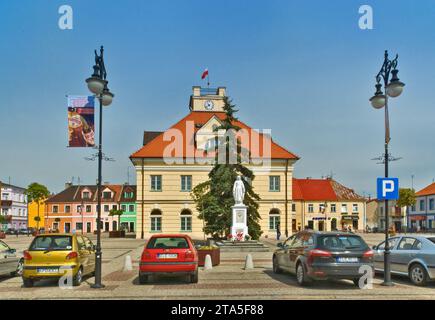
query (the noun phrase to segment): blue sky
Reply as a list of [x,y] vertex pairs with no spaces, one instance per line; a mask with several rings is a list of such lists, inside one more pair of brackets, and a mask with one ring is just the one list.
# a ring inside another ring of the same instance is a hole
[[[399,53],[399,78],[406,83],[404,94],[391,102],[391,153],[404,159],[391,164],[391,175],[400,177],[402,186],[411,185],[411,175],[415,175],[414,184],[417,190],[432,182],[435,177],[434,159],[435,115],[435,7],[432,1],[364,1],[342,0],[332,1],[218,1],[94,1],[4,0],[0,4],[0,178],[23,187],[34,181],[44,183],[54,192],[61,191],[66,180],[80,176],[82,183],[95,183],[97,163],[85,161],[84,157],[92,153],[91,149],[67,149],[66,94],[88,94],[84,80],[91,74],[94,48],[105,45],[109,86],[116,95],[114,102],[104,113],[104,152],[117,161],[104,163],[103,180],[121,184],[127,180],[127,170],[130,165],[130,182],[134,181],[133,167],[127,157],[141,146],[143,130],[164,130],[187,114],[192,85],[203,85],[199,75],[205,67],[209,67],[212,86],[225,86],[239,109],[238,118],[255,128],[270,128],[275,141],[302,157],[295,167],[295,177],[318,177],[334,172],[334,178],[361,193],[374,195],[376,178],[383,175],[383,167],[370,160],[383,152],[383,112],[372,108],[368,100],[374,92],[374,77],[381,65],[385,48],[392,54]],[[58,8],[65,3],[74,9],[74,30],[58,29]],[[372,5],[374,15],[374,30],[360,30],[358,8],[364,4]]]

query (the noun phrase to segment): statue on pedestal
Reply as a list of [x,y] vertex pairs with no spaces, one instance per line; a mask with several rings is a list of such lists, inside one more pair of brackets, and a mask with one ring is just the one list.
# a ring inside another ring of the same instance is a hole
[[245,194],[245,189],[244,184],[240,176],[237,176],[235,183],[234,181],[233,192],[233,196],[235,201],[235,205],[243,205],[243,202]]

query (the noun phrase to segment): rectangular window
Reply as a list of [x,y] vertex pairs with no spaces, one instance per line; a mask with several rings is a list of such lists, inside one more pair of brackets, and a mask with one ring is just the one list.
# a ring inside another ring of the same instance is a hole
[[71,209],[70,205],[66,205],[65,208],[65,213],[70,213]]
[[92,206],[90,205],[86,205],[86,212],[89,213],[92,211]]
[[181,231],[188,232],[192,231],[192,217],[190,216],[181,216]]
[[104,205],[104,212],[109,212],[109,205]]
[[77,213],[81,213],[82,206],[80,205],[78,205],[77,208]]
[[270,176],[269,179],[269,191],[274,192],[279,192],[280,190],[280,176]]
[[111,192],[109,191],[105,191],[107,192],[103,192],[103,198],[106,199],[111,199]]
[[151,191],[162,191],[162,176],[160,175],[151,175]]
[[435,208],[435,199],[431,198],[433,199],[429,199],[429,210],[434,210]]
[[352,207],[352,212],[356,213],[357,211],[358,213],[358,204],[353,204]]
[[121,209],[124,213],[126,210],[126,205],[121,205]]
[[154,216],[156,217],[151,217],[151,231],[156,232],[160,232],[161,230],[162,218],[159,216]]
[[52,208],[53,213],[58,213],[58,206],[56,205],[55,204]]
[[420,202],[420,211],[424,211],[425,209],[425,205],[424,200],[420,200],[419,204]]
[[296,212],[296,204],[292,204],[292,212]]
[[115,210],[117,210],[117,205],[112,205],[112,209]]
[[124,198],[129,199],[131,199],[133,196],[133,192],[125,192],[124,194]]
[[309,213],[313,213],[314,212],[314,208],[313,204],[308,204],[308,211]]
[[190,192],[192,189],[192,176],[190,175],[182,175],[181,178],[181,191],[186,192]]
[[135,205],[129,205],[129,212],[134,212],[135,211],[134,206]]
[[83,227],[83,223],[79,222],[77,222],[76,225],[76,230],[81,231]]
[[325,204],[319,204],[319,212],[322,213],[325,211]]
[[332,213],[336,213],[336,204],[331,204],[331,210],[330,208],[331,212]]
[[89,199],[90,197],[90,193],[88,192],[83,192],[82,198],[85,199]]
[[347,208],[347,204],[342,204],[341,209],[341,213],[347,213],[348,212]]
[[269,218],[269,230],[277,230],[277,226],[280,222],[280,216],[278,215],[270,215]]

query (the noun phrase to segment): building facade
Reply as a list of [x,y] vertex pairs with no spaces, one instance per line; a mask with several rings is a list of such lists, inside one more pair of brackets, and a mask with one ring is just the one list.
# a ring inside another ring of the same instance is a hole
[[292,210],[296,215],[296,221],[294,225],[298,231],[305,228],[314,230],[323,231],[343,230],[349,228],[355,231],[364,231],[366,227],[366,199],[360,196],[351,189],[330,178],[324,179],[293,179],[293,204]]
[[[145,238],[155,233],[186,233],[195,238],[203,238],[203,220],[198,219],[198,211],[191,195],[192,188],[208,179],[208,174],[213,167],[215,146],[219,145],[220,133],[214,130],[221,125],[226,116],[223,108],[226,89],[222,87],[215,89],[205,89],[193,86],[193,93],[190,98],[189,107],[189,114],[164,132],[149,131],[144,133],[143,144],[140,149],[132,154],[130,158],[136,169],[137,199],[137,221],[136,232],[137,238]],[[254,181],[247,181],[260,196],[259,211],[261,218],[259,222],[264,235],[275,235],[278,222],[280,223],[280,229],[283,234],[292,232],[292,221],[297,217],[291,212],[293,167],[299,157],[279,145],[268,135],[253,129],[238,119],[234,124],[243,130],[250,139],[244,146],[250,153],[246,166],[254,172],[255,177]]]
[[[75,232],[92,233],[97,230],[96,217],[97,219],[97,186],[93,185],[84,185],[82,186],[67,184],[65,190],[49,198],[46,202],[46,212],[44,221],[46,230],[57,230],[60,232]],[[101,215],[102,231],[107,232],[120,229],[118,223],[123,221],[116,216],[110,216],[110,210],[117,210],[121,208],[121,199],[124,199],[122,194],[126,192],[131,192],[131,186],[106,184],[102,186],[101,201]]]
[[121,227],[129,232],[135,232],[136,228],[136,206],[137,208],[136,201],[136,186],[125,185],[122,191],[120,202],[120,207],[123,213],[120,218]]
[[[45,212],[47,211],[46,206],[45,199],[44,201],[40,201],[38,206],[38,203],[34,201],[28,204],[28,227],[37,229],[39,227],[44,227],[44,222]],[[40,220],[38,224],[37,217],[39,217]]]
[[408,223],[409,227],[417,231],[424,230],[435,230],[435,182],[426,187],[416,193],[416,204],[410,207],[408,218]]
[[2,227],[4,229],[10,228],[17,229],[23,229],[27,228],[28,212],[28,206],[27,202],[26,189],[16,186],[4,183],[0,183],[0,187],[1,203],[0,214],[7,217],[7,223],[3,224]]

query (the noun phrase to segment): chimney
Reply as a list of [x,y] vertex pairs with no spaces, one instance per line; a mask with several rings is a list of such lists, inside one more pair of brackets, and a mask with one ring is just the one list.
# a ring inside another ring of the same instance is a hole
[[72,182],[66,182],[65,185],[65,189],[67,189],[73,185]]
[[193,89],[193,96],[197,97],[201,95],[201,87],[199,86],[194,86],[192,87]]

